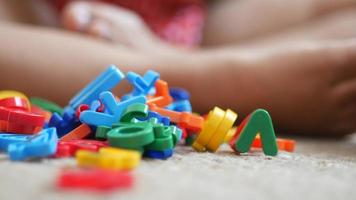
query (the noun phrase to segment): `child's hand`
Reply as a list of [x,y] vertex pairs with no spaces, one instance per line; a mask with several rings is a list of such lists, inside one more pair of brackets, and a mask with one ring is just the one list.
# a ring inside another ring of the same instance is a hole
[[67,6],[63,11],[62,20],[64,27],[70,30],[82,32],[91,35],[111,41],[120,45],[140,50],[149,52],[153,50],[161,51],[162,48],[169,49],[173,49],[166,44],[157,37],[151,31],[142,19],[135,13],[129,10],[120,7],[98,2],[82,1],[74,1]]

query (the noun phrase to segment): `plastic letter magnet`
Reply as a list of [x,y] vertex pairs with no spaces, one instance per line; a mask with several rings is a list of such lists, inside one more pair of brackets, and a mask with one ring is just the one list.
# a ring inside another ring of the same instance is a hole
[[248,152],[257,134],[259,133],[262,141],[263,151],[266,155],[273,156],[277,155],[278,151],[275,133],[272,123],[272,119],[267,111],[262,109],[257,109],[244,120],[239,127],[236,132],[232,139],[229,143],[232,149],[239,153],[243,153]]
[[154,134],[152,125],[150,123],[144,122],[146,123],[139,123],[131,125],[115,128],[109,131],[107,134],[108,139],[110,146],[125,148],[137,150],[142,150],[143,146],[148,144],[154,141]]
[[21,92],[16,91],[12,90],[1,90],[0,93],[0,99],[3,99],[11,97],[19,97],[24,99],[28,102],[29,102],[28,97],[24,94]]
[[133,104],[127,107],[126,111],[123,114],[120,120],[122,122],[131,122],[132,119],[137,118],[146,118],[148,115],[148,106],[145,104],[139,103],[135,103],[137,104]]
[[132,187],[133,183],[133,178],[131,174],[127,172],[107,170],[95,169],[84,169],[80,170],[76,169],[76,170],[63,170],[57,180],[56,184],[58,188],[63,189],[74,189],[91,190],[106,191],[115,189],[120,188],[128,188]]
[[189,101],[190,100],[183,100],[179,101],[174,101],[171,105],[167,106],[167,109],[179,112],[192,112],[192,107]]
[[52,113],[56,112],[57,113],[61,115],[62,115],[64,109],[55,103],[41,98],[35,97],[31,97],[30,100],[31,104],[35,105],[39,107]]
[[61,141],[68,141],[76,139],[82,139],[88,136],[92,131],[89,126],[85,124],[81,124],[73,130],[60,138]]
[[224,117],[225,113],[223,110],[217,107],[216,107],[211,111],[209,112],[208,116],[203,125],[202,131],[199,134],[192,146],[195,150],[200,151],[204,151],[206,150],[206,146],[215,132],[219,126]]
[[88,104],[88,105],[93,101],[98,99],[101,92],[108,91],[115,87],[124,77],[124,75],[116,66],[112,65],[110,67],[101,74],[94,80],[89,84],[70,100],[69,104],[72,109],[75,110],[81,104]]
[[107,138],[107,134],[111,129],[110,127],[102,126],[98,126],[96,130],[95,137],[95,138],[100,139],[105,139]]
[[28,140],[23,142],[15,143],[13,143],[8,146],[8,150],[7,150],[11,160],[24,160],[29,158],[38,157],[46,157],[51,155],[55,153],[56,151],[58,138],[57,136],[56,129],[54,128],[50,128],[42,130],[39,134],[38,134],[32,137]]
[[78,119],[76,118],[74,110],[73,110],[69,107],[67,107],[64,111],[62,116],[61,116],[57,113],[53,113],[53,114],[50,119],[48,125],[50,127],[56,127],[57,131],[58,137],[61,137],[65,135],[80,125],[80,123]]
[[182,88],[174,87],[173,87],[169,89],[170,94],[175,101],[188,100],[190,99],[190,95],[188,91]]
[[128,99],[130,96],[147,95],[149,92],[154,86],[160,75],[156,72],[151,70],[148,70],[143,77],[131,71],[127,73],[127,77],[126,77],[130,84],[133,85],[134,89],[132,93],[124,96],[123,99],[124,100]]
[[30,111],[30,106],[28,100],[20,97],[7,97],[9,98],[0,99],[0,106],[1,106],[12,109],[16,109],[26,111]]
[[177,112],[161,108],[153,104],[149,105],[149,106],[152,111],[159,113],[159,114],[170,118],[171,121],[180,125],[192,131],[201,131],[203,124],[204,121],[202,117],[196,115],[188,112]]
[[87,124],[91,125],[100,126],[104,126],[111,127],[113,123],[114,123],[118,122],[122,115],[129,105],[137,103],[145,103],[147,99],[143,96],[139,96],[133,97],[124,101],[117,102],[115,98],[111,92],[106,91],[100,94],[100,99],[104,105],[105,107],[105,113],[96,112],[96,111],[87,110],[82,112],[80,116],[80,121]]
[[[277,138],[277,145],[279,150],[290,152],[293,152],[295,148],[295,140],[285,139]],[[257,135],[252,144],[252,147],[257,148],[262,148],[262,142],[261,137],[258,136],[257,138]]]
[[231,110],[228,109],[225,113],[224,117],[220,124],[219,125],[214,134],[211,138],[209,142],[206,147],[208,151],[215,152],[224,141],[224,139],[227,134],[232,127],[237,118],[237,114]]
[[123,149],[111,148],[101,148],[98,153],[90,151],[83,150],[79,150],[76,154],[76,158],[78,166],[85,167],[95,167],[104,169],[117,170],[130,170],[138,166],[141,158],[141,154],[136,151],[129,150]]
[[45,117],[42,115],[40,115],[32,113],[19,110],[10,109],[0,106],[0,131],[12,133],[34,134],[41,130],[43,126],[45,121]]
[[141,158],[141,154],[139,152],[131,150],[106,147],[108,148],[100,148],[99,153],[102,159],[101,166],[108,169],[131,170],[137,167],[140,163]]
[[149,99],[147,103],[152,105],[153,104],[159,107],[164,107],[170,105],[173,101],[172,97],[171,97],[169,92],[168,83],[162,80],[157,80],[156,84],[155,85],[156,92],[154,96],[150,98]]
[[108,143],[103,141],[89,140],[72,140],[68,141],[59,141],[58,144],[56,154],[55,153],[54,157],[69,157],[74,156],[77,151],[80,150],[85,150],[95,152],[99,151],[100,148],[109,146],[108,145]]
[[138,118],[139,120],[144,121],[148,121],[153,118],[157,119],[157,123],[161,123],[166,126],[169,126],[170,124],[170,118],[168,117],[163,116],[159,114],[156,112],[149,111],[147,117],[142,118]]
[[13,144],[11,143],[16,143],[28,141],[34,135],[17,134],[0,133],[0,151],[7,151],[8,145]]
[[147,157],[155,159],[166,159],[172,156],[173,155],[173,151],[172,149],[168,149],[164,151],[162,151],[146,150],[144,154],[145,157]]

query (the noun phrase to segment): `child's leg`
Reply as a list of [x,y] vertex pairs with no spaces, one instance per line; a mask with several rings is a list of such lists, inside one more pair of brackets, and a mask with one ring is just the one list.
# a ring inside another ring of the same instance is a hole
[[333,0],[306,0],[290,1],[286,2],[282,0],[266,0],[262,1],[258,0],[239,1],[231,0],[223,0],[214,2],[216,3],[211,5],[205,29],[205,34],[204,41],[205,45],[228,45],[251,41],[263,38],[268,35],[272,35],[305,23],[330,13],[344,9],[346,7],[351,7],[356,5],[356,0],[341,0],[337,1]]
[[356,108],[354,103],[356,98],[356,67],[356,42],[348,40],[333,43],[327,42],[318,42],[306,44],[289,45],[288,48],[260,49],[244,51],[236,49],[213,50],[209,51],[173,54],[168,56],[155,53],[145,54],[71,34],[53,30],[6,24],[0,24],[0,65],[2,77],[0,83],[2,88],[21,90],[29,95],[37,95],[57,101],[63,104],[81,88],[104,69],[107,65],[114,63],[125,72],[132,70],[142,73],[149,68],[156,70],[173,86],[185,87],[192,92],[192,101],[196,111],[206,112],[216,105],[238,111],[241,119],[254,109],[261,107],[270,110],[278,130],[293,131],[293,133],[326,134],[342,135],[356,130]]
[[10,21],[23,23],[30,24],[44,25],[51,26],[58,26],[58,20],[54,8],[51,7],[48,0],[25,0],[27,1],[19,0],[0,0],[0,20],[5,21]]
[[267,36],[263,38],[257,39],[252,41],[242,42],[238,45],[250,46],[273,45],[283,45],[283,43],[311,40],[339,39],[356,38],[356,7],[352,7],[354,8],[344,9],[314,20],[279,33],[275,33]]
[[[283,47],[248,49],[245,55],[246,60],[251,61],[242,66],[236,65],[236,74],[227,73],[224,81],[231,80],[230,85],[219,86],[215,86],[214,95],[208,100],[224,107],[231,107],[235,106],[237,111],[248,113],[257,108],[265,108],[270,111],[279,129],[284,132],[314,135],[318,134],[322,136],[331,135],[336,136],[354,132],[356,128],[355,122],[356,118],[356,40],[340,40],[335,42],[325,41],[293,44]],[[209,108],[208,102],[202,101],[198,103]],[[213,88],[219,81],[214,81],[209,87]],[[236,55],[244,55],[235,51]],[[226,99],[222,99],[226,95]]]
[[[133,70],[139,73],[143,73],[149,69],[154,69],[161,73],[163,78],[168,80],[174,85],[187,81],[194,78],[198,80],[205,78],[205,74],[200,72],[208,69],[219,62],[211,58],[209,62],[203,55],[192,53],[187,54],[179,53],[169,55],[164,52],[160,52],[144,53],[98,40],[72,33],[43,27],[23,25],[12,23],[0,23],[0,66],[2,78],[0,80],[1,89],[8,88],[22,91],[30,95],[36,95],[46,97],[64,105],[72,95],[102,71],[110,64],[116,64],[119,68],[125,72]],[[192,85],[189,89],[194,89],[194,85],[199,88],[198,83]]]

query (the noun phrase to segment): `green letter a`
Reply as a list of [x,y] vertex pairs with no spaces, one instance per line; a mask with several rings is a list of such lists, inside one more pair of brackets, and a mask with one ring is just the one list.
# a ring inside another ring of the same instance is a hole
[[230,141],[230,145],[236,152],[243,153],[248,152],[250,148],[253,141],[258,133],[259,133],[262,141],[263,151],[265,155],[273,156],[277,155],[278,151],[275,134],[271,118],[269,114],[266,110],[261,109],[257,109],[246,118],[247,121],[242,122],[239,128],[235,134],[235,137]]

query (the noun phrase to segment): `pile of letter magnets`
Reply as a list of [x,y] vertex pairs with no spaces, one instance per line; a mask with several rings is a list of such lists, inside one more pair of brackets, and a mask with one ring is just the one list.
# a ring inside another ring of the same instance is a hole
[[293,140],[276,139],[271,119],[267,111],[258,108],[252,113],[234,130],[233,125],[237,118],[237,114],[229,109],[225,111],[216,107],[204,118],[192,112],[188,92],[180,88],[168,88],[168,84],[160,78],[158,73],[149,70],[143,77],[133,72],[127,72],[126,79],[133,87],[133,91],[119,98],[113,95],[110,91],[126,77],[116,66],[111,66],[71,99],[67,107],[63,109],[54,103],[38,98],[29,99],[22,93],[15,91],[0,91],[0,149],[8,153],[10,160],[17,161],[48,157],[52,158],[75,157],[80,168],[62,170],[57,181],[57,187],[63,189],[70,189],[74,188],[104,190],[119,188],[128,188],[132,186],[133,179],[129,171],[138,166],[141,160],[141,156],[154,159],[166,159],[172,156],[177,144],[191,145],[197,151],[202,152],[206,151],[214,152],[226,141],[236,153],[247,153],[251,147],[263,149],[264,154],[271,156],[277,155],[278,149],[293,152],[295,143]]

